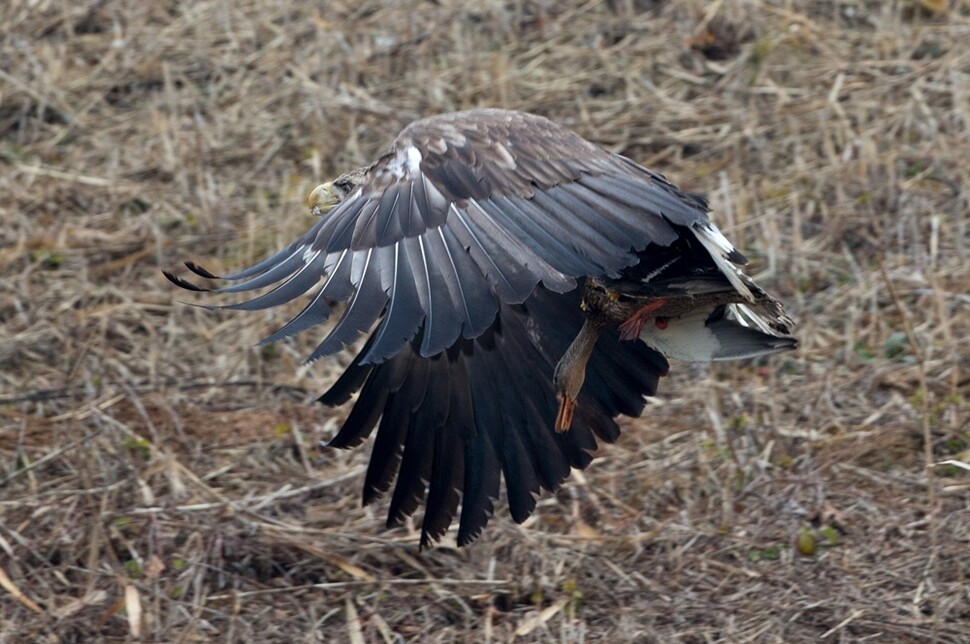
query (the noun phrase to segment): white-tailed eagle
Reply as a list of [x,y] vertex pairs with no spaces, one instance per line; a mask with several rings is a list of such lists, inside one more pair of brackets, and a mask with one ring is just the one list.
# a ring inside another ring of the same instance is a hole
[[[328,320],[334,302],[347,302],[338,321],[308,359],[331,355],[370,335],[348,368],[319,400],[329,406],[342,405],[357,393],[351,413],[328,446],[355,447],[378,429],[362,492],[365,505],[392,489],[387,525],[399,524],[423,503],[422,546],[441,538],[460,509],[457,543],[468,544],[480,534],[491,515],[504,477],[512,519],[521,523],[533,512],[540,489],[557,490],[572,469],[588,466],[598,438],[613,443],[618,437],[617,415],[638,416],[669,367],[665,356],[691,360],[717,360],[768,354],[796,346],[781,306],[739,270],[746,261],[709,220],[706,201],[679,190],[659,174],[601,148],[545,118],[516,111],[481,109],[431,117],[408,124],[381,159],[315,189],[309,205],[320,218],[298,241],[252,267],[224,277],[238,284],[210,290],[230,294],[276,286],[251,300],[218,308],[256,310],[278,305],[315,290],[302,311],[264,342],[280,340]],[[167,273],[173,283],[195,290],[207,290]],[[190,262],[187,267],[204,278],[217,277]]]

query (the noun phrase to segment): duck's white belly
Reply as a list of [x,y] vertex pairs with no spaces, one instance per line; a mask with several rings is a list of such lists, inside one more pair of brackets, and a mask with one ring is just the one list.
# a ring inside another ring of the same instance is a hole
[[740,322],[733,304],[728,306],[728,315],[711,315],[715,311],[702,309],[681,317],[667,319],[659,325],[653,320],[649,320],[643,325],[639,338],[649,346],[667,357],[686,361],[703,362],[749,358],[794,348],[796,342],[789,336],[778,336],[764,332]]

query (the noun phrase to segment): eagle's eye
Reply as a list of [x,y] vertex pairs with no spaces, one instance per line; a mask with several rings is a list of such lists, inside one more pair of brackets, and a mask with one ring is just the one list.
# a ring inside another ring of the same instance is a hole
[[345,198],[353,191],[356,186],[350,179],[339,179],[334,181],[332,185],[335,196],[340,200]]

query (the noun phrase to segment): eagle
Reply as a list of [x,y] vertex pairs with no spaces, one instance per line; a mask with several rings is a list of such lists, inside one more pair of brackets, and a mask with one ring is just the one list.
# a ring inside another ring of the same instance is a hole
[[618,416],[638,417],[669,367],[667,358],[706,361],[759,356],[795,348],[791,321],[778,303],[741,271],[747,260],[710,221],[706,200],[678,189],[662,175],[596,145],[540,115],[498,109],[478,109],[428,117],[408,124],[378,161],[316,187],[307,204],[317,219],[302,237],[255,265],[221,278],[190,261],[185,264],[198,277],[236,282],[219,288],[202,287],[166,271],[166,278],[185,289],[232,294],[273,287],[246,301],[208,309],[265,310],[310,293],[304,308],[263,343],[275,342],[326,322],[335,309],[340,315],[308,358],[311,362],[361,344],[352,362],[318,401],[334,408],[357,396],[345,421],[326,446],[352,449],[376,432],[363,484],[364,505],[390,493],[387,527],[401,524],[424,503],[420,547],[436,543],[458,518],[457,544],[466,546],[480,535],[494,512],[504,478],[509,513],[520,524],[532,514],[542,490],[556,491],[574,468],[586,468],[599,441],[614,442],[619,438]]

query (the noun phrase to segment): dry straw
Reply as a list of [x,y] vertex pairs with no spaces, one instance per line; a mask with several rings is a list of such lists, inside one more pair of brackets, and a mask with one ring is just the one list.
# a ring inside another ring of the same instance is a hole
[[[617,0],[606,2],[224,1],[160,2],[6,0],[0,17],[0,641],[253,641],[656,641],[661,642],[966,641],[970,630],[970,487],[968,442],[970,329],[970,10],[966,2],[729,2]],[[624,436],[517,527],[502,503],[481,541],[459,552],[448,544],[419,554],[413,528],[382,530],[383,506],[361,510],[357,500],[367,451],[322,452],[314,448],[343,418],[308,402],[338,373],[346,357],[300,367],[318,333],[265,349],[253,348],[287,313],[222,315],[185,306],[159,273],[185,259],[213,258],[212,270],[240,267],[287,243],[307,226],[302,200],[317,182],[373,158],[402,125],[419,115],[482,105],[537,111],[665,173],[684,188],[710,195],[718,224],[752,258],[755,276],[788,304],[799,321],[800,352],[757,364],[678,366],[642,419],[626,422]]]

